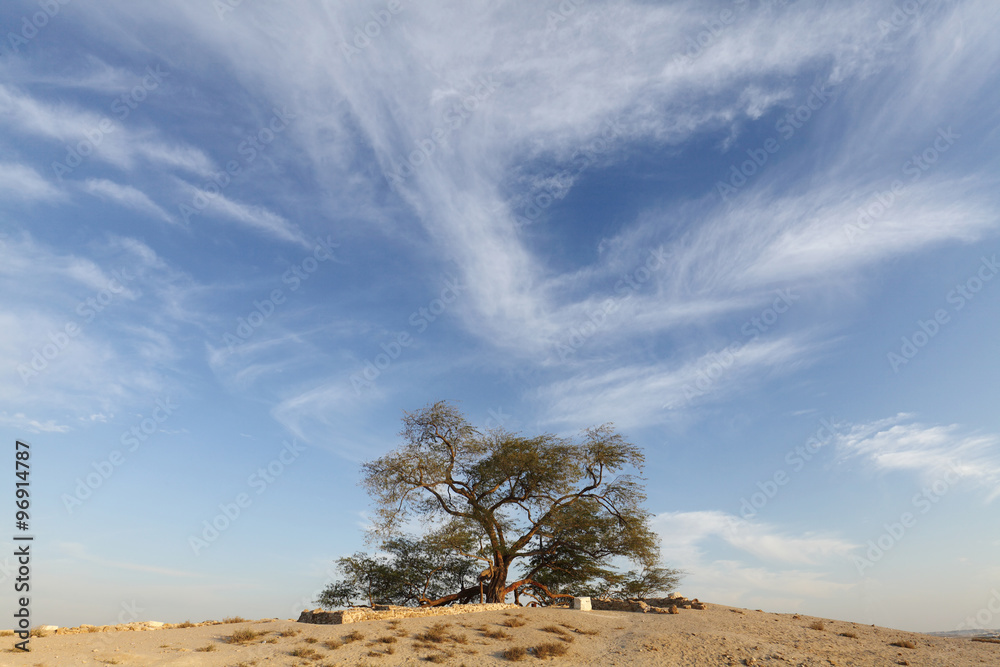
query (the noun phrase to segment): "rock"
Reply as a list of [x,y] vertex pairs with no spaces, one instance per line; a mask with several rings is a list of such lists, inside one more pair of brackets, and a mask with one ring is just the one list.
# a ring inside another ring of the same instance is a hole
[[146,626],[150,628],[162,628],[165,624],[166,623],[154,621],[150,621],[145,623]]
[[676,606],[671,606],[667,611],[667,613],[672,614],[677,614],[679,613]]
[[59,629],[60,626],[52,625],[44,625],[38,627],[38,630],[44,632],[53,632]]
[[576,610],[585,611],[592,611],[591,598],[589,597],[574,597],[572,601],[572,609]]
[[708,607],[703,603],[698,602],[694,602],[691,604],[691,608],[697,610],[704,610]]

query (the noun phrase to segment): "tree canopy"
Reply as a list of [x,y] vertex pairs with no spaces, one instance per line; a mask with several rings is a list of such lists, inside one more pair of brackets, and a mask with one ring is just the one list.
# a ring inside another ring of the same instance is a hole
[[[478,432],[452,404],[440,402],[403,416],[402,445],[386,455],[363,464],[363,484],[375,503],[375,518],[370,537],[387,555],[357,554],[337,561],[344,579],[329,586],[317,602],[329,607],[345,605],[356,599],[377,603],[436,605],[477,601],[502,602],[508,594],[526,594],[544,603],[578,594],[644,596],[673,589],[680,572],[660,566],[658,537],[651,529],[640,476],[645,458],[639,448],[625,440],[610,424],[589,428],[576,441],[548,434],[527,437],[501,429]],[[419,539],[410,538],[404,530],[416,520],[425,530]],[[614,565],[624,559],[639,567],[621,574]]]

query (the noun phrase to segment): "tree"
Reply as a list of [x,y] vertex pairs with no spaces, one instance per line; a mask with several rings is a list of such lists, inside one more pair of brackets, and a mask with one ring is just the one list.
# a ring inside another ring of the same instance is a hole
[[359,600],[371,605],[378,604],[410,605],[421,604],[440,597],[451,591],[472,585],[478,573],[475,561],[463,558],[455,558],[424,541],[402,537],[386,541],[383,545],[386,555],[371,556],[362,552],[338,559],[337,564],[343,579],[333,583],[323,591],[317,602],[327,608],[350,606]]
[[[480,434],[454,406],[441,402],[404,416],[403,445],[384,456],[363,464],[363,484],[373,499],[377,510],[371,537],[387,549],[404,537],[403,526],[417,519],[428,529],[422,539],[406,543],[429,559],[438,554],[437,568],[424,568],[421,572],[451,572],[447,577],[434,575],[435,585],[425,585],[421,595],[396,598],[427,605],[466,603],[478,599],[481,591],[487,602],[502,602],[509,593],[530,595],[546,603],[592,590],[669,590],[676,584],[678,572],[659,566],[658,538],[649,526],[649,513],[641,506],[646,497],[638,477],[630,471],[642,472],[644,454],[608,425],[587,429],[578,442],[548,434],[528,438],[497,428]],[[618,574],[612,562],[624,559],[640,565],[640,573]],[[328,601],[344,600],[338,581],[323,593]],[[467,582],[467,567],[478,561],[478,582]]]

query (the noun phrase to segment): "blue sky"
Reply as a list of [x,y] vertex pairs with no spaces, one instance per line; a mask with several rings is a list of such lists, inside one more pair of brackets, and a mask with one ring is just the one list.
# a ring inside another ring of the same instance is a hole
[[[362,548],[369,500],[358,485],[360,464],[397,446],[401,412],[452,399],[479,425],[568,435],[607,421],[646,451],[649,504],[668,564],[688,571],[680,592],[709,601],[924,630],[1000,625],[997,520],[1000,491],[998,191],[1000,10],[992,0],[810,3],[802,2],[236,2],[109,2],[6,2],[0,77],[0,440],[32,443],[33,613],[40,624],[199,620],[227,615],[294,617],[330,580],[332,560]],[[14,585],[9,556],[0,562],[4,589]]]

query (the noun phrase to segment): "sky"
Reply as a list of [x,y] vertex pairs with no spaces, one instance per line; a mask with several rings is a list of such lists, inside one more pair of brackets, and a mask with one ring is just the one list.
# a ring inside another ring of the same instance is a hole
[[7,473],[0,602],[9,627],[15,606],[15,535],[31,534],[30,604],[35,625],[200,620],[227,616],[296,618],[335,575],[334,560],[362,549],[371,506],[359,484],[361,464],[399,446],[402,415],[439,400],[453,401],[477,427],[568,436],[607,421],[645,452],[647,500],[666,564],[686,571],[678,592],[710,602],[928,631],[1000,626],[1000,412],[997,408],[1000,223],[1000,7],[992,0],[887,1],[639,0],[286,2],[181,0],[160,3],[11,0],[0,7],[0,440],[12,467],[17,439],[30,445],[30,529],[15,529],[15,479]]

